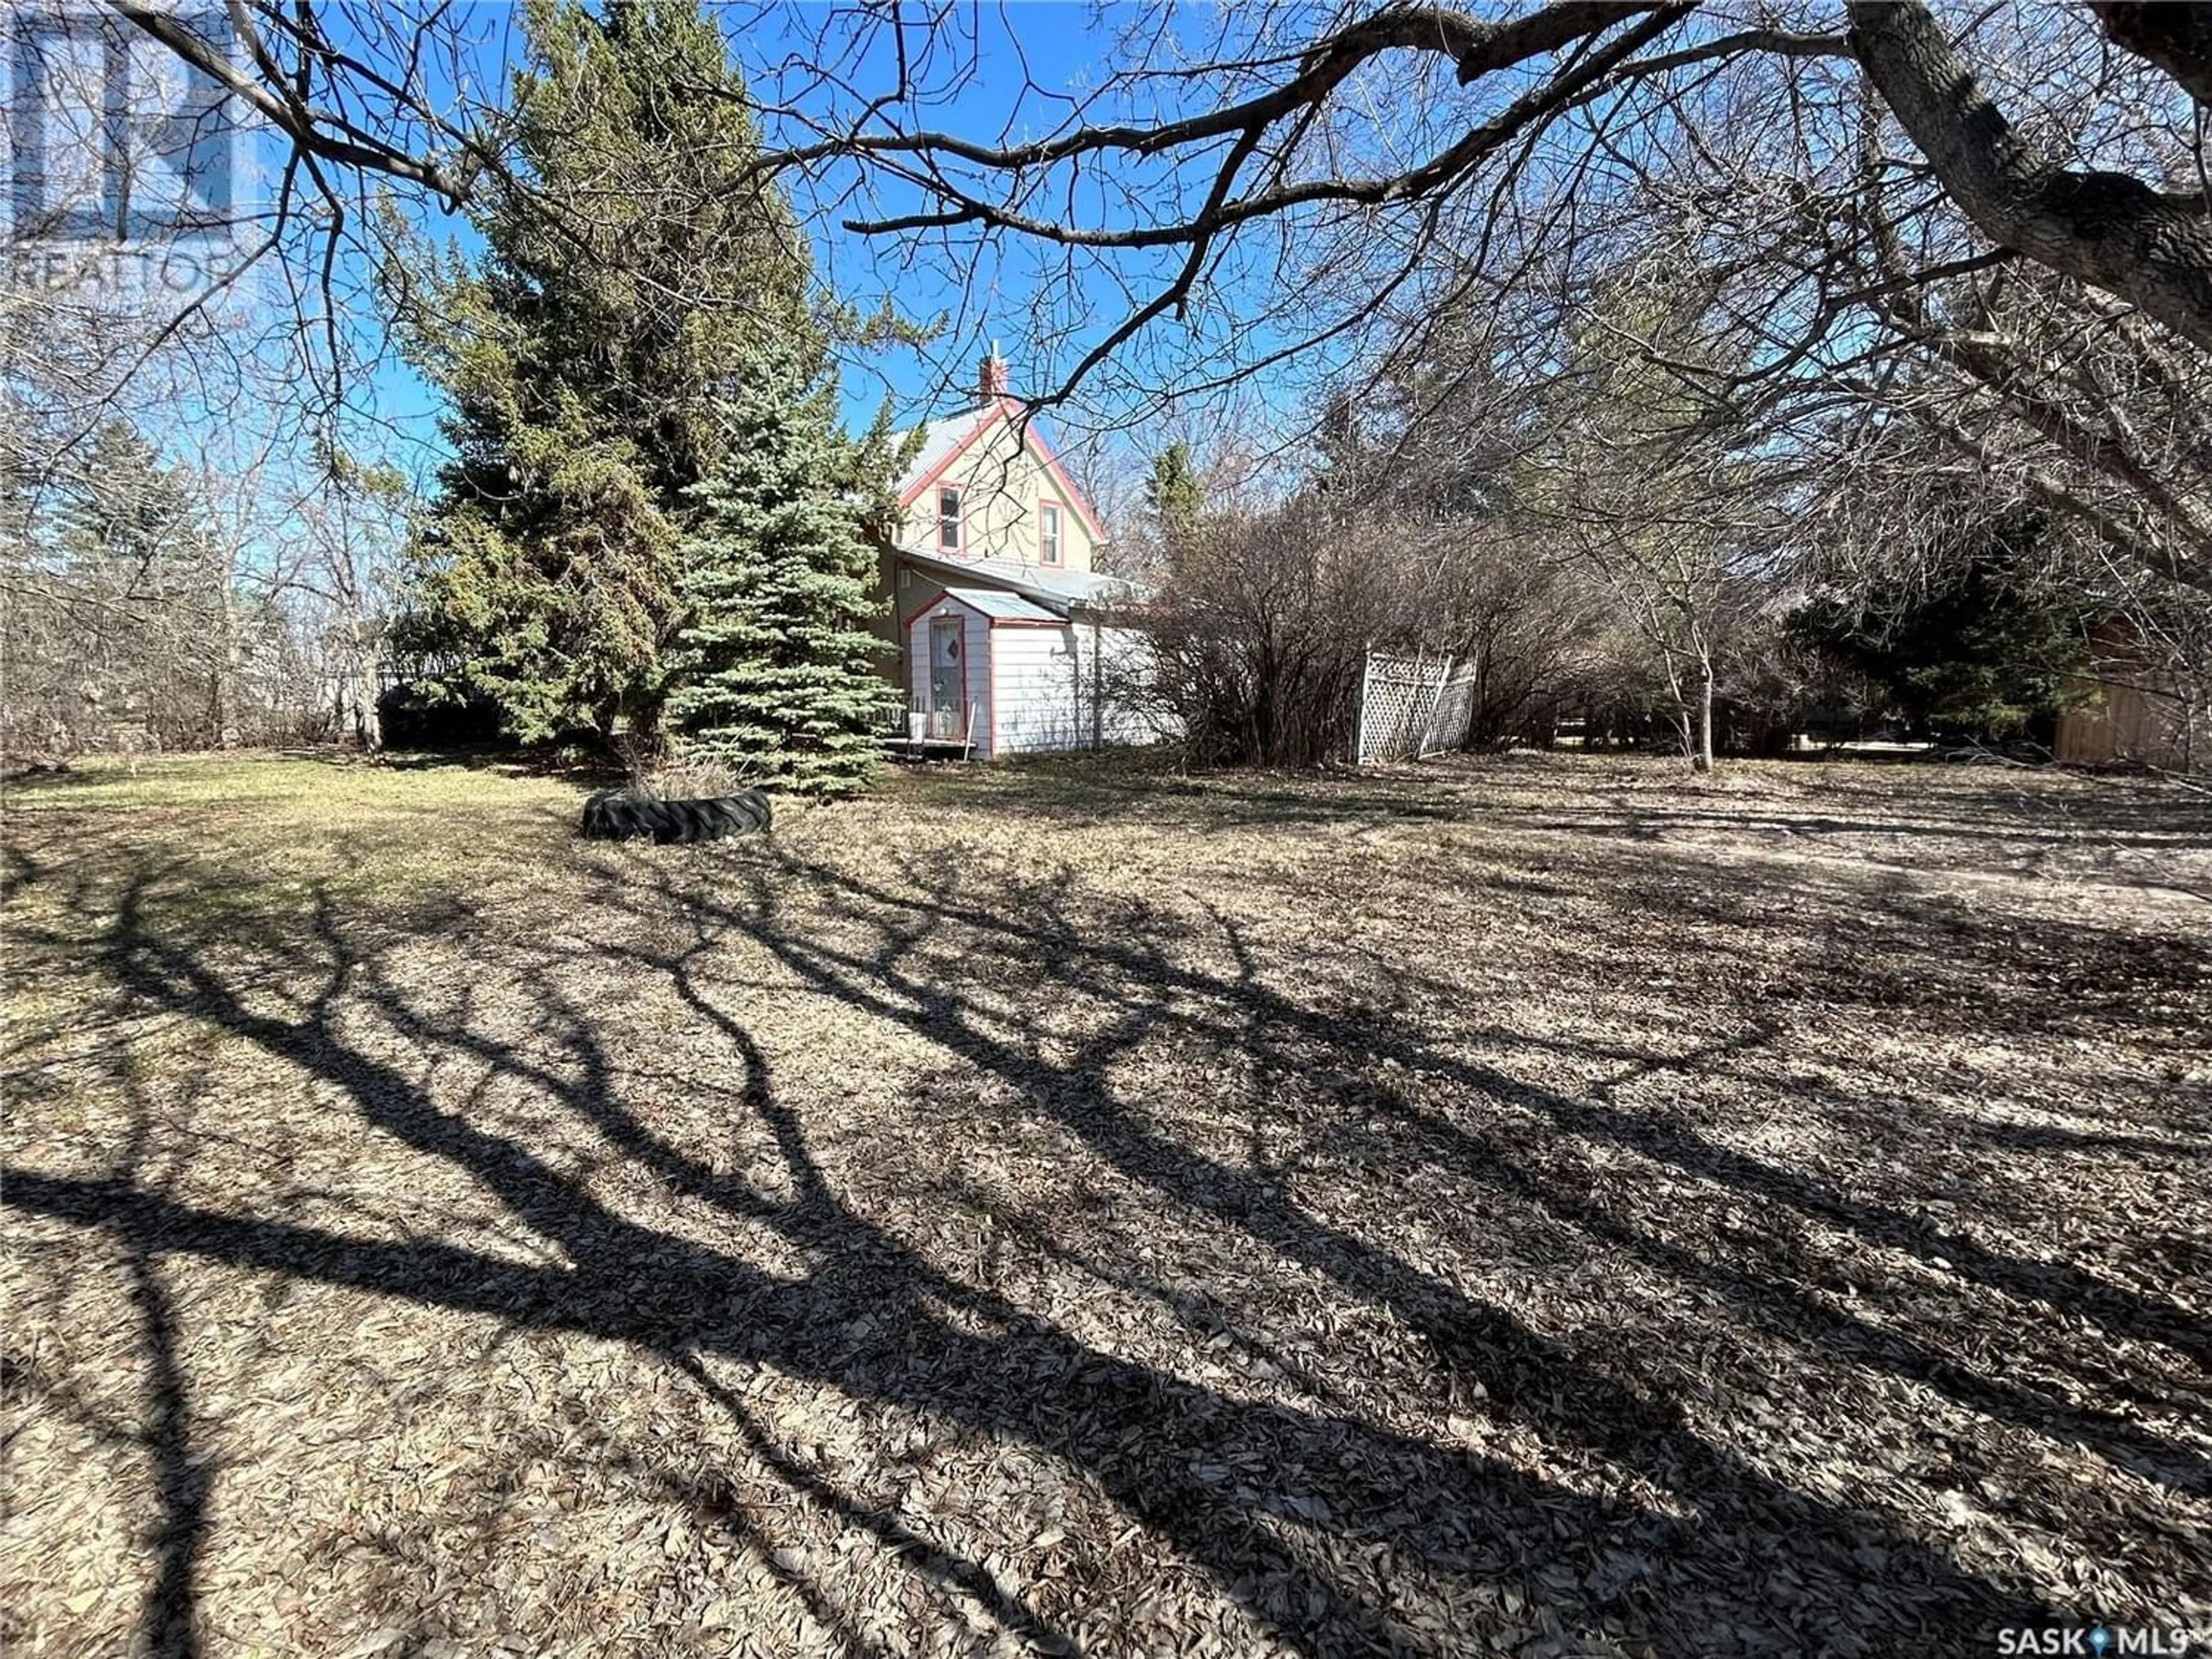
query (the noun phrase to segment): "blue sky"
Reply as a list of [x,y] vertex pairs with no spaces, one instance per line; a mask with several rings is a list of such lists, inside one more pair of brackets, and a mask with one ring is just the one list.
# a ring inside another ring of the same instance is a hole
[[[1012,363],[1017,391],[1034,386],[1048,367],[1028,331],[1032,303],[1039,299],[1035,262],[1024,250],[977,267],[962,268],[842,230],[829,214],[809,216],[819,272],[846,297],[866,304],[887,293],[910,319],[949,314],[952,325],[927,347],[858,354],[845,367],[843,386],[848,422],[864,425],[888,392],[902,418],[945,409],[973,379],[975,360],[994,337]],[[1055,95],[1095,85],[1106,76],[1116,8],[1039,1],[963,12],[961,39],[939,43],[957,58],[962,73],[941,75],[951,88],[926,112],[928,125],[981,140],[1016,137],[1056,125],[1066,111]],[[435,444],[436,394],[397,361],[386,361],[362,392],[362,402],[413,443]],[[470,67],[479,96],[491,95],[521,48],[516,14],[509,8],[484,6],[468,14],[479,42]],[[750,68],[775,62],[804,42],[804,32],[828,15],[826,9],[799,8],[788,15],[788,33],[736,34],[737,12],[722,13],[738,61]],[[1056,332],[1054,343],[1062,367],[1119,317],[1120,295],[1101,292],[1079,297],[1073,309],[1092,313],[1089,325]],[[858,64],[858,81],[870,87],[890,81],[889,58],[879,52]],[[446,218],[435,223],[466,247],[475,240],[465,222]],[[762,76],[756,89],[773,96],[774,81]],[[1054,305],[1070,296],[1054,293],[1042,296]]]

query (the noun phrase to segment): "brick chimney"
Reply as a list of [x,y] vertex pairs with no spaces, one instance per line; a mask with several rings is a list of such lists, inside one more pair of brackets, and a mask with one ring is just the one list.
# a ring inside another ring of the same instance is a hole
[[981,358],[979,365],[977,387],[980,400],[988,404],[1008,393],[1007,363],[998,354],[995,340],[989,352]]

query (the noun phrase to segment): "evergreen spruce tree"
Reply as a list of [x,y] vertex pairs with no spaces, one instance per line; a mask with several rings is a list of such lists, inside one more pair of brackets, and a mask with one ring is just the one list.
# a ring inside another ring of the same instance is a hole
[[693,0],[611,0],[596,16],[570,0],[528,0],[523,20],[532,68],[516,77],[512,106],[514,165],[537,187],[528,198],[495,196],[477,215],[482,254],[394,261],[383,274],[408,354],[452,405],[444,428],[454,450],[412,554],[416,581],[400,648],[448,667],[448,690],[495,702],[511,735],[530,741],[580,730],[625,738],[634,764],[657,759],[668,684],[665,659],[683,616],[678,549],[700,483],[722,459],[717,397],[763,340],[817,340],[810,258],[787,206],[749,170],[759,154],[757,131],[719,29]]
[[1178,439],[1155,455],[1145,487],[1146,501],[1164,544],[1171,546],[1189,535],[1204,508],[1204,487],[1195,468],[1188,445]]
[[163,461],[160,451],[127,421],[111,417],[94,429],[82,462],[62,477],[56,514],[61,543],[75,568],[121,582],[125,590],[165,591],[176,584],[181,573],[192,579],[202,575],[190,553],[198,528],[197,510],[183,476]]
[[165,462],[158,448],[126,421],[112,418],[94,431],[83,459],[62,478],[50,516],[52,543],[43,595],[61,604],[65,623],[42,644],[58,673],[96,697],[103,719],[143,722],[166,744],[194,744],[223,741],[234,721],[236,678],[231,637],[245,619],[202,499],[188,473]]
[[1915,736],[1998,744],[2051,726],[2065,709],[2073,679],[2087,663],[2087,636],[2097,613],[2044,575],[2051,520],[2040,509],[2003,507],[1963,486],[1954,490],[1948,511],[1938,506],[1929,544],[1948,578],[1883,612],[1832,599],[1809,608],[1792,621],[1793,635],[1881,687]]
[[863,531],[866,515],[884,505],[874,480],[884,476],[880,432],[855,446],[836,427],[835,383],[798,343],[774,343],[757,349],[724,402],[726,438],[722,465],[694,493],[700,512],[679,555],[686,617],[670,668],[676,685],[671,709],[685,753],[726,761],[753,783],[793,793],[830,796],[865,787],[876,763],[872,726],[893,690],[872,664],[884,643],[868,629],[876,556]]

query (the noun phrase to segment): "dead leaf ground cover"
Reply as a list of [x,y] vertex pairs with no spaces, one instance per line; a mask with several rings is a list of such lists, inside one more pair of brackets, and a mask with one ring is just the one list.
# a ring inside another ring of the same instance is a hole
[[1522,757],[1340,780],[1166,776],[1140,762],[927,772],[860,803],[787,815],[772,845],[622,849],[573,840],[574,788],[493,772],[189,759],[44,781],[9,798],[5,1647],[16,1653],[1983,1654],[2016,1624],[2212,1625],[2212,814],[2173,787],[1982,769],[1743,765],[1698,786],[1660,763]]

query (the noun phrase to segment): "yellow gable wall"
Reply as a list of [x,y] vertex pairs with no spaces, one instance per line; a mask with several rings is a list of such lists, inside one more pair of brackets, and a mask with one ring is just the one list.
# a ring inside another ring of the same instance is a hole
[[907,508],[905,544],[937,553],[937,491],[950,485],[963,489],[964,534],[959,557],[1000,559],[1027,565],[1039,565],[1039,504],[1052,501],[1061,507],[1061,558],[1057,568],[1090,572],[1096,547],[1081,514],[1030,445],[1017,452],[1012,419],[1000,422],[966,451]]

